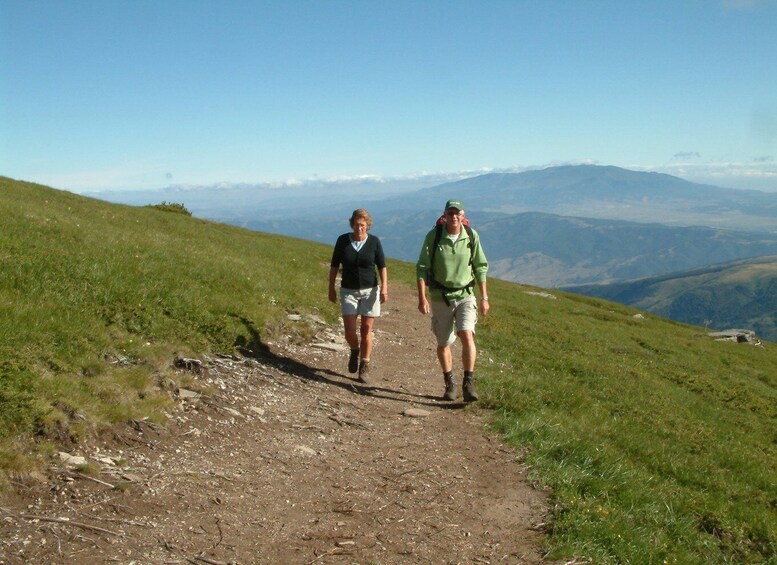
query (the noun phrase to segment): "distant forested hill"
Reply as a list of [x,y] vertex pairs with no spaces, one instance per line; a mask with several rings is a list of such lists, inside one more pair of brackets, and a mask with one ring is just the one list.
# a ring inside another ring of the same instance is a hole
[[625,304],[677,321],[719,329],[740,328],[755,330],[759,337],[772,341],[777,341],[777,255],[700,268],[683,273],[610,284],[569,287],[569,291]]

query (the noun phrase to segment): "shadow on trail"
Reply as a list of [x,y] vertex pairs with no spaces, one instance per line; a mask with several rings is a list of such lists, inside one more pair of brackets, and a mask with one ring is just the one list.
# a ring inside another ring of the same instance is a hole
[[[433,407],[441,409],[463,409],[468,403],[462,402],[441,401],[439,396],[414,394],[409,392],[399,391],[393,389],[368,385],[370,384],[357,383],[359,384],[350,384],[363,390],[359,393],[379,398],[384,398],[392,400],[407,400],[388,395],[391,394],[396,394],[413,397],[420,399],[426,400],[429,402],[416,401],[412,401],[416,404]],[[386,394],[376,394],[375,391]]]
[[338,387],[354,394],[368,396],[401,402],[413,402],[414,404],[442,409],[463,409],[467,404],[463,402],[441,402],[440,397],[419,394],[361,383],[355,379],[328,369],[313,367],[290,357],[280,355],[272,350],[269,346],[262,342],[258,332],[251,321],[241,316],[234,316],[242,322],[248,333],[248,337],[240,335],[234,343],[243,356],[268,364],[281,371],[304,380],[324,383]]

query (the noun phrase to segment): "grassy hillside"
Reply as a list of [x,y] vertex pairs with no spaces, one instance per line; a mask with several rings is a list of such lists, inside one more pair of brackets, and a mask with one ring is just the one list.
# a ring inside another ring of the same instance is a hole
[[[287,312],[313,312],[323,301],[329,250],[322,246],[211,223],[174,212],[109,204],[31,184],[0,178],[0,330],[0,467],[11,470],[29,467],[29,439],[35,439],[39,451],[51,450],[48,440],[75,441],[112,423],[146,415],[160,419],[166,396],[158,394],[175,354],[221,351],[230,353],[237,346],[254,348],[274,334],[305,330],[284,326]],[[331,307],[321,313],[332,317]]]
[[716,329],[743,328],[755,330],[760,338],[777,342],[777,256],[769,256],[700,268],[682,273],[605,285],[593,285],[569,288],[574,292],[618,302],[678,321],[698,325],[705,325]]
[[768,342],[764,347],[708,340],[698,328],[651,317],[639,318],[627,307],[580,296],[558,293],[558,300],[544,299],[494,281],[490,293],[495,315],[486,323],[480,339],[493,362],[487,373],[488,404],[497,412],[497,428],[517,445],[531,445],[528,457],[537,480],[554,488],[555,520],[551,528],[556,555],[583,555],[598,563],[777,563],[777,372],[777,348]]
[[[491,281],[492,313],[479,327],[482,405],[493,409],[495,427],[526,454],[537,482],[552,488],[553,515],[549,527],[551,556],[587,558],[596,563],[690,563],[777,562],[777,421],[777,348],[713,342],[699,335],[699,329],[656,318],[638,319],[628,307],[559,292],[556,300],[525,292],[528,288],[500,281]],[[165,381],[174,355],[254,348],[282,333],[305,332],[304,327],[287,326],[286,312],[317,312],[336,321],[325,294],[329,247],[210,223],[174,212],[107,204],[35,185],[0,179],[0,448],[0,467],[6,476],[28,469],[59,444],[78,441],[114,423],[140,417],[163,418]],[[413,284],[413,270],[408,264],[390,264],[394,283]]]

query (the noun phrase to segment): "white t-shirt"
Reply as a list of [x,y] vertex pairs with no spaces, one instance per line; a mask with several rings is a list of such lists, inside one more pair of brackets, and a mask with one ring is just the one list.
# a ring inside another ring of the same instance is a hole
[[354,239],[352,235],[349,235],[351,243],[351,244],[356,251],[359,252],[364,245],[367,240],[367,237],[363,240],[359,241]]

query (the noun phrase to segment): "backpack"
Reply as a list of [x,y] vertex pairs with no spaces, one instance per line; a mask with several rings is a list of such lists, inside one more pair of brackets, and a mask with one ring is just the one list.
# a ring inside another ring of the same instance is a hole
[[[427,286],[431,289],[440,289],[441,293],[446,305],[451,306],[445,292],[449,292],[463,289],[473,287],[475,282],[474,273],[471,281],[463,287],[454,288],[443,286],[434,279],[433,274],[434,261],[438,245],[442,237],[442,233],[445,228],[445,216],[444,214],[435,222],[435,234],[430,256],[430,265],[426,279]],[[462,225],[468,236],[468,247],[470,251],[469,264],[472,268],[474,252],[474,243],[473,232],[469,221],[466,217],[462,219]]]

